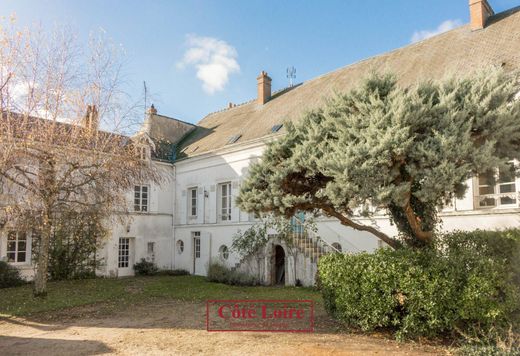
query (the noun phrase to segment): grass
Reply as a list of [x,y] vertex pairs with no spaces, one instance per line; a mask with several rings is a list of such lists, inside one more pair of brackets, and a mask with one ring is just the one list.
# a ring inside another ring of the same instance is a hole
[[314,289],[298,287],[252,287],[232,286],[216,283],[207,282],[204,277],[192,276],[155,276],[151,277],[137,277],[118,279],[95,279],[64,281],[48,282],[48,295],[45,299],[33,298],[30,285],[0,290],[0,316],[24,316],[54,311],[59,311],[81,306],[101,304],[112,304],[121,307],[146,300],[157,299],[164,299],[190,301],[204,301],[210,299],[311,299],[318,303],[322,301],[320,293]]

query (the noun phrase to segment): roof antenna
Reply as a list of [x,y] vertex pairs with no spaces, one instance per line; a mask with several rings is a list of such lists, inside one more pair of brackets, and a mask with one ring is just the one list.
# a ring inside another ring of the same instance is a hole
[[144,89],[144,114],[146,119],[147,111],[147,107],[148,109],[147,102],[147,88],[146,81],[143,81]]
[[289,80],[289,87],[291,87],[295,84],[293,84],[293,79],[297,78],[296,77],[296,68],[293,66],[289,67],[288,67],[286,71],[287,75],[287,77]]

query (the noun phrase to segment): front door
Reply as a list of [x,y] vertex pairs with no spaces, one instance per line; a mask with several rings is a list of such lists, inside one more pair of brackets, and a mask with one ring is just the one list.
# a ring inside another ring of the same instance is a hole
[[129,237],[119,237],[118,254],[118,276],[130,276],[134,275],[133,264],[134,266],[134,239]]

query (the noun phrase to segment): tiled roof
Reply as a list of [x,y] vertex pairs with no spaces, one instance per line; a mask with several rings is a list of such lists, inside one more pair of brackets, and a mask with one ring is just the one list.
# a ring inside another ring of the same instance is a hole
[[178,145],[178,158],[185,158],[228,146],[229,138],[235,135],[242,135],[235,145],[272,135],[271,128],[288,120],[297,120],[307,111],[320,107],[326,98],[338,91],[345,91],[353,87],[371,71],[390,72],[396,74],[401,85],[410,85],[425,79],[439,79],[448,75],[463,75],[492,66],[501,66],[509,70],[520,69],[520,7],[492,16],[485,29],[472,32],[469,24],[428,39],[381,55],[364,60],[310,80],[296,87],[277,93],[265,105],[260,105],[254,100],[235,107],[208,115],[199,122],[196,129],[185,137]]

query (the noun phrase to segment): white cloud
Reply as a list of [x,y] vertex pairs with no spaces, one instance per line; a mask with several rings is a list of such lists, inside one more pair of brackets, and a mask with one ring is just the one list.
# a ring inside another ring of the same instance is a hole
[[437,35],[442,33],[453,29],[462,25],[462,21],[458,19],[454,20],[447,20],[441,23],[436,29],[432,30],[425,30],[415,31],[411,39],[411,42],[414,43]]
[[188,48],[185,53],[183,59],[176,65],[180,68],[184,68],[187,66],[194,66],[196,69],[196,75],[198,79],[202,81],[203,89],[210,94],[223,90],[229,79],[230,74],[240,72],[240,67],[237,61],[238,54],[235,48],[222,40],[210,37],[201,37],[194,35],[188,35],[186,41]]

